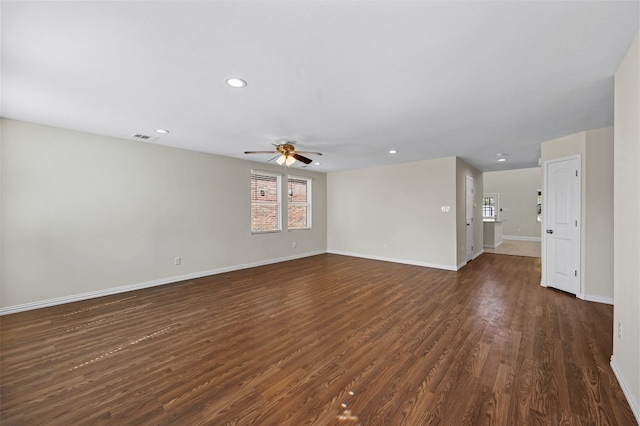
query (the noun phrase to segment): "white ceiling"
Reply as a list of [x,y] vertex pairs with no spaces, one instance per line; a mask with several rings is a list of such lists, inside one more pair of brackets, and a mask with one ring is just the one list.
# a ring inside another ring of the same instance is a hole
[[[273,141],[285,138],[298,141],[298,149],[324,152],[320,165],[308,168],[326,172],[458,155],[482,171],[537,167],[541,142],[580,131],[613,125],[613,77],[639,28],[639,1],[500,2],[496,1],[169,1],[1,2],[2,46],[2,117],[130,139],[136,132],[159,138],[151,143],[267,162],[271,155],[244,155],[244,150],[269,150]],[[229,76],[238,76],[249,82],[245,89],[232,89],[224,83]],[[497,153],[506,153],[507,163],[497,163]],[[153,133],[158,127],[170,130],[168,136]]]

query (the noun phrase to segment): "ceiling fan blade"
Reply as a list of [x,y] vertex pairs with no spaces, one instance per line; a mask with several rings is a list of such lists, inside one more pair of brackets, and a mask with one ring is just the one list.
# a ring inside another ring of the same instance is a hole
[[273,154],[278,153],[277,151],[244,151],[245,154]]
[[296,153],[302,153],[306,154],[317,155],[322,156],[323,154],[319,152],[303,151],[297,151],[296,149]]
[[312,161],[312,160],[303,156],[299,154],[294,152],[292,155],[294,158],[306,164],[310,164]]

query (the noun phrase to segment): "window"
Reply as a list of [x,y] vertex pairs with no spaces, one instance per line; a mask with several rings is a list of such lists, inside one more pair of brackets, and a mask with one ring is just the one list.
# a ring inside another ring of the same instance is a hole
[[498,206],[499,194],[484,194],[483,199],[482,211],[483,215],[483,220],[488,221],[494,221],[498,220],[499,204]]
[[281,230],[281,177],[280,175],[257,171],[251,171],[251,230],[253,233],[270,232],[276,232]]
[[288,229],[307,229],[311,228],[311,179],[298,177],[289,176],[287,188],[288,196]]
[[537,212],[536,210],[537,217],[536,219],[538,223],[542,223],[542,192],[541,190],[537,190]]

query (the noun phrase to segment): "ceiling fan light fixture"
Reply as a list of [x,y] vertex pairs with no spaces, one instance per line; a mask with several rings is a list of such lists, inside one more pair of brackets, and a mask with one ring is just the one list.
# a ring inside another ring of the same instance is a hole
[[292,156],[283,154],[280,157],[276,159],[276,164],[281,165],[286,164],[286,166],[291,166],[297,160]]
[[242,88],[247,86],[247,82],[245,80],[235,77],[230,77],[232,78],[227,78],[225,81],[228,86],[235,88]]

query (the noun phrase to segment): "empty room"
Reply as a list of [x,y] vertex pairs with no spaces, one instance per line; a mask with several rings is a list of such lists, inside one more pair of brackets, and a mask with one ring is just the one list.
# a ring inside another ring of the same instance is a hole
[[[5,1],[0,2],[0,424],[5,425],[481,425],[561,424],[634,425],[640,421],[640,1],[505,2],[483,1]],[[502,240],[536,245],[532,253],[505,252]]]

